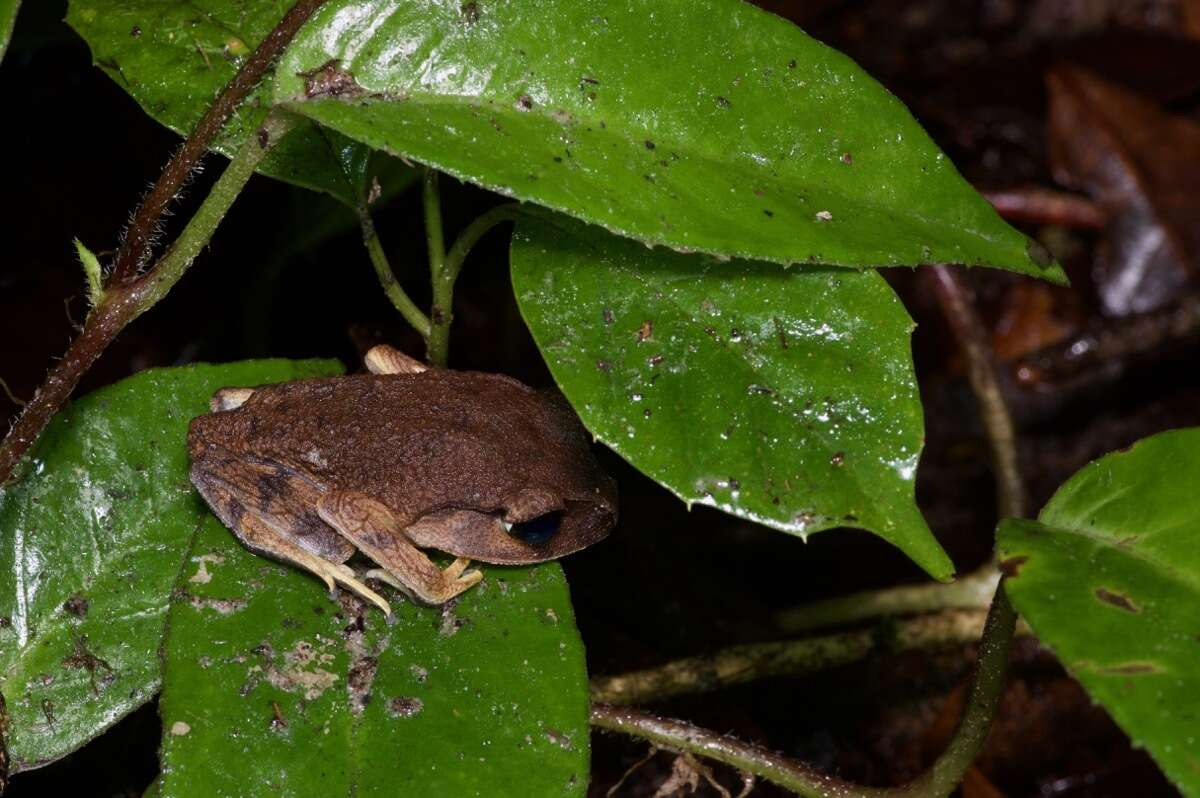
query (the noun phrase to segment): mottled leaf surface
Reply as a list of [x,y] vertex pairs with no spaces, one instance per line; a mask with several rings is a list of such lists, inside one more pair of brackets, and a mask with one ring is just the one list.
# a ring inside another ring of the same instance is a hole
[[923,418],[910,355],[911,321],[894,293],[876,272],[832,268],[781,269],[773,264],[656,251],[563,217],[523,219],[513,237],[512,278],[520,309],[555,378],[591,432],[642,471],[690,503],[703,503],[799,536],[834,527],[864,527],[896,545],[936,578],[949,577],[953,567],[921,517],[913,499],[915,471],[923,442]]
[[24,479],[0,491],[0,686],[8,711],[7,743],[14,772],[50,762],[74,750],[152,696],[160,683],[159,649],[169,596],[199,523],[210,514],[189,484],[185,437],[189,419],[206,410],[209,396],[220,387],[272,382],[331,372],[337,365],[329,361],[276,361],[149,370],[90,394],[58,414],[23,465]]
[[415,159],[497,191],[559,210],[645,242],[786,263],[809,262],[862,266],[948,262],[991,265],[1060,280],[1062,271],[1036,264],[1025,236],[1008,227],[963,179],[900,103],[847,58],[812,39],[790,23],[737,0],[576,0],[396,3],[389,0],[332,0],[296,38],[278,66],[274,100],[368,145]]
[[414,796],[584,795],[589,773],[588,704],[585,661],[561,568],[555,563],[525,568],[485,566],[486,578],[447,610],[415,606],[389,594],[399,620],[389,627],[382,613],[344,594],[332,602],[316,578],[250,554],[212,517],[197,539],[170,614],[160,712],[163,720],[161,796]]
[[[184,136],[190,133],[196,122],[251,52],[284,15],[292,3],[275,0],[123,0],[117,3],[94,0],[71,0],[66,21],[89,43],[94,61],[154,119]],[[306,124],[293,131],[267,155],[258,171],[291,183],[330,194],[349,205],[358,201],[371,150],[329,130]],[[270,73],[232,118],[212,147],[230,157],[267,114],[271,80]]]
[[1006,581],[1008,595],[1039,637],[1140,747],[1146,748],[1185,795],[1200,795],[1200,491],[1200,428],[1165,432],[1090,464],[1064,484],[1035,521],[1006,520],[999,529],[998,548],[1007,570],[1017,573]]

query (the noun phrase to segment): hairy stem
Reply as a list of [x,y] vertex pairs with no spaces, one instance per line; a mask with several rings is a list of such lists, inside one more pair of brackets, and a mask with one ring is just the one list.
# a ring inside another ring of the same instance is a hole
[[89,314],[81,332],[72,342],[63,358],[55,364],[0,446],[0,485],[11,479],[16,465],[57,411],[67,400],[80,379],[122,329],[160,300],[181,277],[204,246],[263,157],[294,125],[294,117],[272,113],[241,147],[178,238],[153,269],[128,284],[120,285],[111,280],[104,290],[100,302]]
[[163,214],[173,201],[211,142],[252,89],[256,86],[299,29],[326,0],[299,0],[262,41],[201,117],[192,132],[170,159],[156,183],[137,209],[115,256],[109,284],[114,287],[129,284],[136,278],[148,259],[150,242]]
[[990,445],[997,493],[997,505],[1001,518],[1024,516],[1026,502],[1024,485],[1019,472],[1015,429],[1003,396],[985,329],[974,308],[970,289],[956,269],[945,265],[934,265],[932,271],[938,300],[944,315],[954,333],[967,363],[968,376]]
[[444,368],[448,365],[450,328],[453,318],[453,299],[454,279],[447,280],[445,272],[446,255],[437,170],[426,167],[423,180],[423,204],[431,282],[430,334],[427,340],[427,358],[433,365]]
[[427,346],[431,335],[431,324],[429,319],[405,292],[397,280],[380,242],[368,208],[363,203],[355,209],[359,219],[365,246],[384,293],[407,322],[425,339]]

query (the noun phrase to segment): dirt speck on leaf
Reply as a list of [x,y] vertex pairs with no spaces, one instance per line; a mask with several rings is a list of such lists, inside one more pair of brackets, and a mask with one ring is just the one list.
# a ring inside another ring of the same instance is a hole
[[176,736],[186,736],[191,730],[190,725],[182,721],[177,721],[172,724],[170,731],[171,735]]
[[272,664],[266,667],[264,673],[266,680],[273,686],[284,691],[302,694],[306,700],[312,701],[318,698],[337,681],[337,675],[320,667],[330,663],[334,658],[333,654],[317,649],[307,641],[301,640],[296,643],[293,649],[283,655],[284,663],[282,667]]
[[423,702],[420,698],[414,697],[401,697],[392,698],[388,704],[388,711],[391,716],[397,718],[405,718],[412,717],[420,713],[423,709]]
[[316,69],[296,74],[305,79],[305,97],[309,99],[351,97],[358,97],[365,92],[357,83],[351,73],[342,69],[340,60],[332,59]]
[[998,567],[1003,575],[1010,578],[1018,576],[1020,568],[1024,563],[1028,561],[1029,557],[1024,555],[1014,556],[1000,561]]
[[1123,594],[1103,588],[1097,588],[1095,592],[1096,598],[1100,601],[1125,611],[1132,613],[1140,613],[1140,609],[1136,605],[1129,597]]
[[210,582],[212,578],[212,574],[207,569],[208,564],[219,565],[225,562],[223,555],[217,554],[208,554],[192,558],[192,561],[198,563],[198,571],[189,578],[189,583],[206,584]]
[[78,618],[85,618],[89,609],[89,602],[82,594],[76,593],[67,599],[63,606],[64,611]]

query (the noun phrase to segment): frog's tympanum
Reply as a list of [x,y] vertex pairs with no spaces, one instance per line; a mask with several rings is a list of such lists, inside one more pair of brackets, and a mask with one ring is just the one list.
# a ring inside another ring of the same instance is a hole
[[[225,388],[212,397],[212,412],[193,419],[188,435],[192,481],[217,515],[249,549],[301,567],[318,575],[332,591],[337,582],[390,613],[389,604],[360,580],[345,563],[357,549],[381,567],[366,573],[429,605],[445,602],[483,579],[479,570],[466,570],[470,560],[502,564],[533,564],[567,555],[606,537],[616,520],[616,486],[593,459],[585,431],[565,402],[501,375],[429,368],[389,347],[375,347],[366,357],[369,374],[303,380],[254,388]],[[420,549],[435,548],[458,558],[440,570]]]

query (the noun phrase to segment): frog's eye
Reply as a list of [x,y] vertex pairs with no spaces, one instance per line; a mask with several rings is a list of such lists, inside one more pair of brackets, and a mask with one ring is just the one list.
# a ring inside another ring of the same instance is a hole
[[560,531],[563,512],[556,511],[542,515],[528,521],[505,525],[510,535],[526,543],[536,545],[547,542]]

